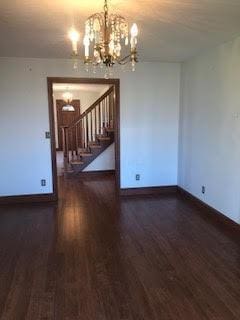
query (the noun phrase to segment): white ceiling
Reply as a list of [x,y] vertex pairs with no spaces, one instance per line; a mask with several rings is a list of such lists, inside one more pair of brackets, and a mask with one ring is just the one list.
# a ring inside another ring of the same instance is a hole
[[105,92],[109,87],[109,85],[93,84],[79,84],[61,83],[54,83],[53,86],[53,90],[54,92],[71,91],[79,91],[92,92],[101,94]]
[[[209,47],[217,45],[240,35],[240,0],[154,0],[150,1],[144,0],[110,0],[111,10],[115,12],[121,12],[130,22],[137,21],[140,30],[139,45],[140,60],[147,61],[182,61]],[[66,35],[70,27],[74,24],[82,32],[85,20],[90,14],[101,11],[103,0],[0,0],[0,56],[56,58],[69,58],[71,52],[70,45]]]

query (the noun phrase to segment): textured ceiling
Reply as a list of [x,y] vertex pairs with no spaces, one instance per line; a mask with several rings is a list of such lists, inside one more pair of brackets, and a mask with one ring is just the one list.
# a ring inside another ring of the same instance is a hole
[[[154,0],[150,1],[142,0],[110,0],[110,9],[115,12],[121,12],[130,22],[137,21],[140,30],[139,43],[140,60],[147,61],[183,61],[208,47],[215,46],[240,35],[240,0]],[[97,0],[0,0],[0,56],[10,56],[56,58],[66,58],[70,56],[71,47],[66,35],[70,27],[74,24],[82,32],[85,19],[90,15],[101,10],[103,1]]]

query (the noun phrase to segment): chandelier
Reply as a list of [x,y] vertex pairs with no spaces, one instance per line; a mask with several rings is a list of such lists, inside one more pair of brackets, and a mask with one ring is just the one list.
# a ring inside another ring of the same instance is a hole
[[[133,72],[135,69],[135,65],[138,61],[137,56],[137,44],[138,28],[135,22],[132,26],[129,35],[129,28],[128,23],[125,18],[117,14],[110,14],[107,0],[104,0],[104,11],[101,13],[96,13],[89,17],[85,23],[85,34],[83,39],[83,43],[85,50],[85,56],[84,61],[87,70],[90,65],[95,70],[97,66],[104,67],[106,68],[105,76],[108,76],[110,69],[116,64],[124,65],[129,62],[131,63]],[[74,28],[69,32],[69,37],[72,42],[72,55],[76,60],[79,56],[78,51],[79,34]],[[129,52],[126,56],[122,57],[123,46],[128,46]]]
[[73,105],[71,105],[71,103],[73,99],[73,95],[72,93],[67,91],[68,92],[64,92],[62,96],[64,101],[65,103],[66,101],[66,106],[65,104],[62,108],[62,111],[68,111],[72,112],[76,110],[75,109]]
[[62,96],[64,101],[68,104],[70,104],[72,102],[73,98],[73,94],[71,92],[65,91],[67,92],[64,92]]

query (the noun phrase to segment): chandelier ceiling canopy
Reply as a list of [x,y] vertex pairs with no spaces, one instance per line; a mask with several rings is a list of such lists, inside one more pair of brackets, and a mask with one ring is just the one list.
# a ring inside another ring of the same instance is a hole
[[[136,24],[133,24],[129,34],[129,24],[123,16],[116,14],[110,14],[107,0],[104,0],[104,8],[103,12],[94,14],[87,19],[85,23],[85,34],[83,38],[83,44],[85,49],[84,62],[87,68],[91,64],[94,68],[98,66],[105,67],[107,72],[117,63],[121,65],[131,62],[133,72],[134,71],[136,62],[138,62],[137,55],[137,44],[138,28]],[[78,49],[78,45],[80,38],[79,33],[73,28],[69,33],[69,37],[72,43],[72,55],[75,59],[79,58]],[[126,56],[122,56],[123,46],[129,47],[129,52]]]

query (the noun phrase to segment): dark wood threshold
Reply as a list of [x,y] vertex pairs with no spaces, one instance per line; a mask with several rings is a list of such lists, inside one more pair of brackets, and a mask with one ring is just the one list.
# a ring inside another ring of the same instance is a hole
[[12,196],[8,196],[0,197],[0,205],[10,204],[31,203],[53,202],[57,201],[57,196],[52,193],[50,194],[38,194],[26,195]]
[[178,194],[182,197],[189,200],[194,206],[199,208],[199,212],[202,216],[203,217],[209,221],[211,221],[220,226],[224,227],[225,231],[229,230],[227,231],[236,232],[239,238],[240,225],[219,211],[204,202],[190,193],[184,189],[178,186]]
[[174,185],[175,186],[168,186],[150,187],[131,188],[121,189],[120,191],[120,195],[123,196],[127,196],[146,195],[162,194],[173,193],[177,193],[178,189],[178,187]]

